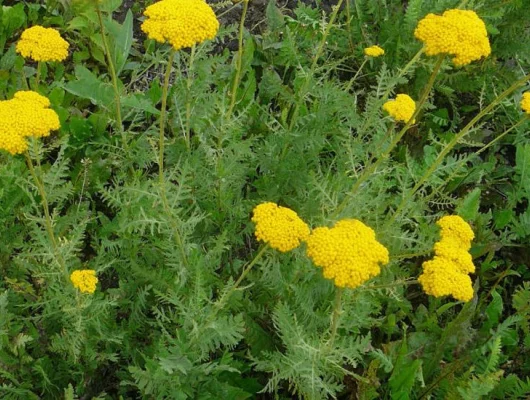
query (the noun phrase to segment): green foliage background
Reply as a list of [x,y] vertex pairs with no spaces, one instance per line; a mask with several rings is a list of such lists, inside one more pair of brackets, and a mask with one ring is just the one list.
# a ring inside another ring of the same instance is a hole
[[[119,76],[127,148],[115,128],[114,96],[96,14],[88,1],[5,2],[0,8],[0,98],[8,99],[35,79],[36,66],[17,55],[14,47],[22,30],[35,24],[58,27],[72,46],[67,62],[45,64],[40,88],[61,118],[61,130],[41,143],[32,143],[30,154],[42,173],[61,255],[70,269],[96,269],[100,282],[94,296],[78,294],[62,277],[46,231],[40,196],[21,156],[0,155],[0,397],[4,399],[245,399],[249,398],[358,399],[524,399],[530,397],[530,283],[530,158],[529,123],[523,124],[487,147],[483,147],[519,120],[522,87],[473,128],[391,223],[389,217],[455,134],[501,92],[530,70],[529,1],[379,0],[354,1],[341,9],[333,26],[329,26],[330,5],[300,3],[291,11],[270,0],[264,17],[244,31],[241,76],[234,113],[227,113],[237,60],[238,24],[223,24],[216,40],[197,46],[193,68],[189,69],[190,51],[177,52],[169,95],[169,115],[166,149],[167,210],[159,193],[157,143],[163,73],[170,49],[146,39],[139,27],[143,3],[125,13],[120,0],[103,1],[104,21]],[[360,288],[345,291],[337,338],[328,341],[335,289],[305,257],[303,248],[284,254],[268,250],[236,291],[232,288],[243,268],[258,251],[250,218],[253,206],[269,200],[292,208],[312,226],[330,225],[340,218],[357,218],[371,226],[391,253],[391,262],[378,277]],[[458,6],[475,10],[486,22],[492,45],[492,56],[462,69],[445,62],[419,119],[388,158],[354,195],[350,190],[368,163],[390,144],[390,120],[381,112],[382,94],[408,93],[417,100],[426,84],[435,61],[424,56],[404,75],[399,72],[422,46],[412,38],[417,21],[430,12],[439,13]],[[452,212],[462,216],[474,226],[475,298],[467,304],[428,297],[414,281],[437,238],[436,219]],[[377,43],[387,51],[383,58],[369,60],[355,81],[351,81],[363,62],[362,48]],[[217,14],[240,15],[242,6],[224,2],[214,5]],[[323,54],[316,60],[318,42],[326,40]],[[186,131],[192,133],[189,152],[183,137]]]

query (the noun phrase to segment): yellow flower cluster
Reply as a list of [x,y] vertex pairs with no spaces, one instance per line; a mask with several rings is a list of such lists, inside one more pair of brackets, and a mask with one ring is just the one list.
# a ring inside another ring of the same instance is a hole
[[255,235],[258,240],[268,243],[273,248],[283,252],[289,251],[299,246],[302,241],[306,240],[310,232],[308,225],[292,210],[288,208],[279,206],[275,203],[267,202],[254,207],[252,221],[256,224]]
[[317,266],[322,267],[324,278],[333,279],[336,286],[354,288],[358,287],[372,277],[379,275],[380,271],[380,266],[389,263],[389,254],[387,249],[376,240],[375,232],[369,227],[354,219],[345,219],[336,223],[333,228],[321,227],[315,229],[307,240],[307,254]]
[[524,92],[522,98],[520,105],[523,111],[528,114],[530,115],[530,92]]
[[49,108],[50,104],[49,100],[45,97],[33,91],[20,91],[14,94],[14,98],[10,100],[0,101],[0,148],[7,151],[12,154],[20,154],[27,150],[28,146],[26,138],[31,136],[36,137],[41,137],[48,136],[52,130],[56,130],[60,128],[60,124],[58,116],[55,111]]
[[428,294],[437,297],[452,295],[455,299],[467,302],[473,298],[473,291],[472,284],[469,274],[475,272],[475,268],[469,251],[474,234],[470,226],[460,216],[445,216],[437,222],[441,229],[441,239],[435,244],[434,249],[435,255],[433,259],[423,263],[423,272],[418,279],[424,290]]
[[191,47],[208,39],[213,39],[218,31],[219,23],[212,8],[203,0],[162,0],[146,8],[144,14],[147,18],[140,27],[150,38],[162,43],[169,42],[176,51],[183,48]]
[[448,54],[453,56],[453,63],[458,66],[466,65],[483,57],[487,57],[491,52],[491,48],[489,42],[485,25],[475,12],[470,10],[463,10],[453,9],[444,12],[441,16],[433,14],[429,14],[423,19],[419,23],[414,33],[415,37],[425,43],[425,53],[430,56],[441,54]]
[[41,61],[45,62],[50,61],[63,61],[68,55],[69,44],[62,38],[57,30],[52,28],[45,28],[41,26],[34,26],[27,29],[22,33],[21,37],[16,46],[16,51],[25,58],[29,58],[35,61]]
[[374,45],[364,49],[364,53],[366,56],[373,57],[375,58],[385,54],[385,50],[380,47],[376,45]]
[[394,100],[390,100],[385,103],[382,108],[387,112],[397,121],[401,121],[407,123],[412,117],[416,109],[416,105],[413,99],[409,96],[405,94],[398,94]]
[[76,270],[71,273],[70,277],[71,283],[72,281],[74,287],[78,289],[83,293],[91,293],[91,294],[95,292],[97,283],[98,283],[98,279],[94,270]]

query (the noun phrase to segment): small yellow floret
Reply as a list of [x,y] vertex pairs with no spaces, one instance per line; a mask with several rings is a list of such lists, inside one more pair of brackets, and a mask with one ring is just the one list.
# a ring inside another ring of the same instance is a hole
[[448,54],[453,56],[453,63],[458,66],[466,65],[476,60],[490,55],[491,49],[485,25],[474,11],[453,9],[444,12],[441,16],[433,14],[429,14],[420,21],[414,33],[415,37],[425,43],[425,53],[430,56],[441,54]]
[[85,293],[89,293],[91,294],[95,292],[97,283],[98,283],[98,279],[94,270],[76,270],[71,273],[70,278],[73,284],[73,286],[80,290],[80,292]]
[[389,100],[383,105],[383,109],[391,115],[395,120],[407,123],[412,117],[416,109],[416,105],[413,99],[409,96],[405,94],[398,94],[395,100]]
[[50,61],[62,61],[67,58],[69,45],[60,35],[60,34],[56,29],[50,28],[45,28],[41,26],[34,26],[27,29],[22,33],[21,37],[16,46],[16,51],[25,58],[29,58],[35,61],[41,61],[45,62]]
[[530,115],[530,92],[525,92],[524,94],[523,92],[522,99],[520,105],[523,111],[528,114]]
[[301,242],[306,240],[310,232],[308,225],[292,210],[288,208],[279,206],[275,203],[267,202],[254,207],[252,221],[256,224],[255,235],[258,240],[268,243],[271,247],[282,252],[290,251],[299,246]]
[[162,43],[169,42],[175,50],[191,47],[208,39],[213,39],[217,33],[219,27],[219,23],[213,10],[204,0],[162,0],[146,8],[144,14],[147,18],[140,27],[148,36],[148,37]]
[[335,286],[354,288],[359,286],[371,278],[380,274],[380,266],[389,263],[389,254],[387,249],[376,240],[375,232],[369,227],[354,219],[348,219],[337,222],[333,228],[321,227],[314,229],[307,241],[307,254],[312,260],[316,266],[323,268],[323,274],[325,278],[334,280]]
[[458,215],[454,215],[450,216],[445,216],[440,219],[437,224],[441,229],[441,234],[442,238],[451,237],[456,238],[462,242],[461,246],[466,248],[466,252],[470,248],[471,242],[474,238],[474,233],[472,229],[469,224]]
[[385,53],[384,49],[376,45],[374,45],[364,49],[364,53],[366,56],[373,57],[375,58],[385,54]]
[[29,91],[20,91],[15,93],[14,98],[10,100],[0,101],[0,148],[7,151],[12,154],[20,154],[27,150],[28,145],[26,138],[30,136],[37,137],[49,136],[50,132],[60,128],[59,118],[55,111],[49,108],[50,104],[49,100],[45,97],[35,92]]

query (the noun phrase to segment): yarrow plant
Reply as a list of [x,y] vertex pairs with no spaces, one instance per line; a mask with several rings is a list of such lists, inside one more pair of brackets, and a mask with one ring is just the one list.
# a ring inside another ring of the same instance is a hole
[[394,120],[398,122],[402,122],[406,123],[410,121],[414,114],[416,110],[416,105],[413,99],[409,96],[405,94],[398,94],[395,99],[387,101],[382,107]]
[[81,293],[85,293],[92,294],[96,291],[96,286],[98,282],[98,279],[94,270],[75,270],[70,274],[70,279],[74,287],[78,289]]
[[20,91],[15,93],[14,98],[10,100],[0,101],[0,148],[14,155],[25,152],[28,148],[27,138],[32,137],[39,138],[49,136],[51,132],[60,128],[59,118],[56,112],[50,108],[50,101],[45,97],[33,91]]
[[414,33],[415,37],[425,43],[425,53],[430,56],[442,54],[447,54],[453,56],[453,63],[458,66],[462,66],[490,55],[491,49],[485,25],[475,12],[470,10],[465,10],[453,9],[444,12],[441,16],[433,14],[429,14],[423,19],[419,23]]
[[355,219],[346,219],[338,222],[331,228],[325,227],[319,227],[313,230],[307,241],[307,254],[313,261],[316,266],[323,268],[323,274],[325,278],[333,280],[337,287],[357,288],[371,278],[380,274],[380,267],[389,262],[389,254],[387,249],[376,240],[375,232],[360,221]]
[[418,279],[424,290],[428,294],[437,297],[441,297],[450,295],[457,299],[465,302],[470,301],[473,297],[473,289],[471,280],[469,274],[475,272],[475,268],[469,251],[474,234],[470,226],[460,216],[445,216],[436,223],[440,228],[441,239],[435,244],[434,250],[435,255],[433,259],[423,263],[423,273]]
[[364,49],[364,55],[375,58],[379,57],[385,54],[385,53],[384,49],[376,45],[374,45]]
[[22,34],[16,46],[16,51],[25,58],[29,58],[37,62],[62,61],[66,59],[68,55],[69,43],[64,40],[56,29],[52,28],[45,28],[41,26],[34,26],[25,30]]
[[309,237],[310,230],[307,224],[291,209],[283,207],[271,202],[266,202],[254,207],[252,220],[255,224],[255,235],[258,240],[266,243],[272,248],[283,252],[287,252],[296,248]]

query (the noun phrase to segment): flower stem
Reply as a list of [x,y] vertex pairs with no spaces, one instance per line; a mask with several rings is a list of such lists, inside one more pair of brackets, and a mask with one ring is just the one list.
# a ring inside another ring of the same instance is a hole
[[[411,118],[394,138],[390,145],[377,159],[374,164],[373,158],[368,162],[368,166],[363,171],[350,191],[350,196],[354,195],[360,187],[372,174],[378,168],[380,164],[390,156],[390,154],[413,123],[424,105],[433,86],[444,59],[443,55],[439,56],[428,82],[416,106],[416,108]],[[343,201],[337,208],[333,215],[336,216],[342,211],[347,204],[349,197],[346,197]]]
[[314,74],[316,67],[321,56],[327,43],[327,39],[336,19],[337,15],[344,0],[339,0],[332,13],[316,52],[312,63],[306,79],[304,83],[298,92],[299,95],[293,106],[291,116],[288,125],[290,131],[297,119],[299,111],[300,104],[304,99],[311,79]]
[[217,310],[221,309],[232,294],[239,286],[248,274],[253,267],[262,257],[265,252],[269,247],[268,245],[264,245],[258,252],[252,260],[244,267],[243,271],[239,277],[228,291],[223,294],[220,299],[216,302],[215,306]]
[[[346,87],[346,91],[349,92],[349,91],[353,85],[353,84],[365,65],[368,61],[368,59],[366,56],[361,64],[353,77],[348,83]],[[348,2],[349,4],[349,1]]]
[[37,66],[36,72],[35,87],[35,91],[38,92],[39,92],[39,87],[42,70],[42,65],[41,61],[38,61]]
[[176,51],[172,47],[169,57],[166,68],[163,87],[162,90],[162,100],[160,116],[159,148],[159,181],[161,185],[164,185],[164,154],[165,136],[166,112],[168,92],[169,81],[173,62]]
[[111,56],[110,46],[109,46],[106,33],[101,10],[97,1],[96,0],[95,6],[101,33],[104,48],[110,75],[114,92],[116,113],[116,118],[119,132],[121,136],[122,140],[122,144],[125,150],[128,150],[128,146],[124,130],[121,111],[121,98],[118,83],[118,79],[114,62]]
[[229,107],[226,114],[226,118],[228,119],[231,117],[233,110],[235,106],[237,95],[237,90],[240,81],[243,57],[243,46],[244,24],[248,8],[249,0],[243,0],[243,8],[239,26],[238,45],[238,52],[236,62],[236,69],[234,79],[232,84],[231,93],[231,98]]
[[186,124],[185,139],[187,150],[190,151],[191,149],[191,131],[190,127],[191,119],[191,88],[193,81],[193,75],[192,73],[194,61],[196,53],[196,45],[193,45],[191,49],[187,77],[186,107]]
[[435,171],[439,165],[443,162],[444,158],[473,127],[479,120],[490,112],[505,98],[525,83],[530,80],[530,73],[513,84],[498,96],[486,107],[480,112],[446,145],[442,150],[436,159],[418,181],[413,188],[406,193],[393,215],[388,219],[383,228],[384,229],[390,225],[402,211],[417,191]]
[[[36,172],[30,155],[26,150],[24,154],[28,168],[41,197],[41,202],[45,216],[45,227],[52,246],[55,257],[67,281],[69,281],[69,276],[66,264],[59,250],[58,244],[54,233],[52,219],[50,215],[49,206],[46,193],[43,182]],[[41,170],[40,173],[42,175]]]
[[340,287],[336,287],[335,294],[331,324],[330,329],[330,338],[328,344],[329,348],[333,345],[337,332],[340,320],[340,316],[342,312],[342,296],[344,289]]

